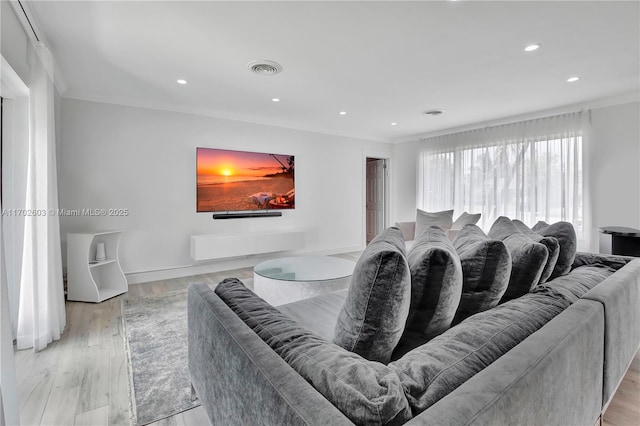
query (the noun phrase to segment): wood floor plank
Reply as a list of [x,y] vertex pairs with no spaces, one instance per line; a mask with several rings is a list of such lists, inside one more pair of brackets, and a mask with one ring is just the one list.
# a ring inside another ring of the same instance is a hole
[[20,423],[24,425],[34,425],[41,424],[43,413],[50,395],[53,382],[53,378],[51,374],[45,373],[46,374],[34,375],[24,378],[19,378],[19,397],[20,405],[19,409],[20,415]]
[[130,409],[129,376],[126,355],[124,351],[124,343],[121,336],[116,335],[112,337],[113,348],[120,347],[120,351],[112,351],[110,359],[110,369],[109,406],[108,421],[109,425],[122,425],[129,424],[131,416]]
[[65,388],[61,386],[54,386],[51,392],[42,416],[41,424],[46,425],[70,425],[74,424],[76,415],[75,408],[77,406],[80,396],[80,387]]
[[83,413],[91,411],[109,404],[110,381],[109,377],[110,373],[110,345],[89,347],[87,353],[89,357],[84,363],[81,387],[81,395],[78,413]]
[[635,370],[640,366],[640,350],[635,356],[628,370],[603,416],[603,425],[610,426],[635,426],[640,425],[640,384],[637,379],[637,374]]
[[75,426],[108,426],[108,406],[104,406],[76,415],[75,420]]

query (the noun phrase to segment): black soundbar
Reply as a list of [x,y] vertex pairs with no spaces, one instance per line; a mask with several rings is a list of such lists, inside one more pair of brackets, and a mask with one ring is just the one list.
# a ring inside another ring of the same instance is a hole
[[261,212],[231,213],[227,213],[213,214],[213,219],[232,219],[247,218],[270,217],[278,217],[282,216],[282,212],[278,211],[270,211],[268,212]]

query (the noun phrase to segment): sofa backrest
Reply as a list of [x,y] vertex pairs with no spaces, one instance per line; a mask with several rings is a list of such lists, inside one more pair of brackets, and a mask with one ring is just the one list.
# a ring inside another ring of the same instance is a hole
[[590,300],[579,300],[495,362],[460,386],[454,391],[408,422],[406,426],[425,425],[543,425],[560,424],[593,425],[599,417],[602,398],[604,321],[604,311],[601,304]]

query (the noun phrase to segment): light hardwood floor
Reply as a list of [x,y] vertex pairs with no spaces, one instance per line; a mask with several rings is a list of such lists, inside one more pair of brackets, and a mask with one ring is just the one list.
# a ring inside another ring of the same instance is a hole
[[[191,282],[204,282],[214,285],[226,277],[234,276],[243,279],[252,278],[252,268],[131,285],[127,293],[98,304],[74,302],[66,302],[67,326],[62,338],[39,353],[26,350],[16,352],[16,366],[19,390],[21,425],[130,425],[130,417],[127,363],[124,349],[121,310],[121,299],[140,295],[159,294],[188,287]],[[605,415],[603,424],[607,426],[640,426],[640,351],[636,356]],[[152,424],[156,426],[207,425],[209,420],[202,406]],[[340,255],[347,258],[357,259],[357,253]]]

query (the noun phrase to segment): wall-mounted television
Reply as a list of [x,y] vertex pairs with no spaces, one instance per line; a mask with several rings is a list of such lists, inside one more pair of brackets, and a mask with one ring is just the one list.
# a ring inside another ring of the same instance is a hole
[[197,189],[197,212],[230,212],[260,210],[278,210],[295,208],[295,161],[294,156],[281,154],[252,152],[205,148],[198,147],[196,151]]

